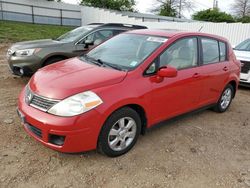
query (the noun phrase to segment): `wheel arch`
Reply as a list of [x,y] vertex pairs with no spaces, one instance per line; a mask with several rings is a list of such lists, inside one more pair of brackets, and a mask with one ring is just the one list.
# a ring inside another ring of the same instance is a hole
[[123,103],[118,106],[112,107],[108,110],[108,114],[105,117],[107,118],[103,121],[104,123],[102,124],[106,124],[105,123],[110,116],[115,112],[123,108],[128,107],[132,109],[137,112],[140,117],[141,121],[142,121],[141,134],[145,134],[147,128],[148,122],[147,112],[146,111],[144,107],[143,106],[143,105],[136,103]]
[[227,85],[230,85],[228,84],[232,85],[233,89],[234,89],[233,98],[235,97],[238,86],[237,82],[234,80],[230,80],[232,81],[229,81]]
[[46,57],[42,60],[41,67],[44,67],[45,63],[49,60],[55,58],[59,58],[66,59],[71,58],[64,54],[53,54],[51,55]]

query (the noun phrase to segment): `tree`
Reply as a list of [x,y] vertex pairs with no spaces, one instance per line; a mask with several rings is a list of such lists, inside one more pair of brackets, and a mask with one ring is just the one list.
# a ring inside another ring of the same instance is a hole
[[213,9],[209,9],[197,12],[191,17],[195,20],[203,21],[216,22],[224,22],[231,23],[235,22],[235,21],[232,15],[228,14],[224,12],[222,12],[218,9],[217,8]]
[[250,0],[235,0],[235,1],[232,6],[232,8],[231,8],[233,12],[237,17],[241,18],[246,16],[250,16]]
[[134,11],[135,1],[136,0],[82,0],[81,3],[83,5],[87,6],[91,6],[101,8],[111,9],[115,10],[124,11]]
[[195,7],[194,3],[193,3],[189,0],[157,0],[158,4],[159,3],[158,7],[157,7],[151,11],[156,12],[160,15],[163,16],[179,17],[180,19],[182,16],[182,11],[185,10],[193,10]]
[[250,23],[250,16],[243,16],[245,17],[237,18],[236,21],[239,22],[246,23]]

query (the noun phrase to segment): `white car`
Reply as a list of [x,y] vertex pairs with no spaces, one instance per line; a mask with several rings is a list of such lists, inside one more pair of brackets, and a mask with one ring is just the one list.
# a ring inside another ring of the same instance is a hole
[[241,61],[241,68],[240,81],[240,85],[250,87],[250,38],[246,40],[237,45],[234,49],[235,54],[237,58],[237,59]]

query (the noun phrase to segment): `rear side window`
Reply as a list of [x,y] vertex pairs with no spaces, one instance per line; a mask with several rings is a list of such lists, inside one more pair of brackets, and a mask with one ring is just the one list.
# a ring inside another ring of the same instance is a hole
[[202,38],[201,41],[202,45],[203,59],[203,64],[209,64],[219,62],[220,60],[219,48],[218,41],[213,39]]
[[227,57],[227,56],[226,53],[227,55],[226,43],[222,42],[219,42],[220,52],[220,61],[226,61]]

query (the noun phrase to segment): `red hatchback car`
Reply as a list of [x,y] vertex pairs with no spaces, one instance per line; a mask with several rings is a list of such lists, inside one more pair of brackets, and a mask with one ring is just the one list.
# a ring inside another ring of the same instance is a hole
[[218,112],[226,111],[235,95],[239,82],[240,64],[237,60],[230,45],[226,39],[216,36],[202,33],[172,32],[161,30],[137,30],[118,35],[93,49],[84,56],[70,59],[45,67],[34,74],[30,81],[20,94],[18,106],[18,113],[27,132],[37,140],[49,147],[56,150],[69,153],[86,151],[96,149],[109,156],[119,156],[129,151],[135,144],[139,135],[152,126],[164,120],[205,107],[211,107]]

